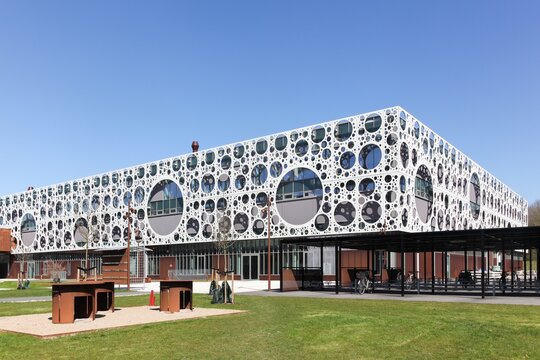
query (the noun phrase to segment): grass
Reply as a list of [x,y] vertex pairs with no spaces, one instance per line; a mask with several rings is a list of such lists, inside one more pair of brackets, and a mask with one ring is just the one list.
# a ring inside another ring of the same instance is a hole
[[[0,359],[37,358],[135,358],[271,358],[400,358],[443,358],[447,359],[464,358],[506,359],[511,358],[540,358],[540,308],[531,306],[485,305],[454,303],[432,303],[385,301],[242,296],[238,294],[235,305],[225,307],[250,310],[242,314],[136,326],[113,330],[107,330],[48,340],[41,340],[29,336],[5,333],[0,334]],[[51,311],[50,301],[30,304],[0,304],[0,316]],[[118,306],[133,306],[147,304],[148,296],[117,297]],[[222,307],[225,305],[211,305],[209,297],[196,294],[194,302],[197,307]]]
[[[51,296],[51,281],[45,280],[30,280],[30,285],[29,289],[21,290],[17,290],[17,280],[13,281],[4,281],[0,282],[0,299],[30,297]],[[124,289],[116,289],[115,292],[127,292],[127,289],[123,288]]]
[[30,280],[30,289],[21,290],[17,290],[17,281],[6,281],[0,282],[0,298],[30,297],[39,296],[51,296],[51,281],[42,281]]

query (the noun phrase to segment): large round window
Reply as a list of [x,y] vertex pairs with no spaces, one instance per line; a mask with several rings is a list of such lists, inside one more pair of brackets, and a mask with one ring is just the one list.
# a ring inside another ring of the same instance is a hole
[[28,213],[23,216],[21,222],[21,236],[23,245],[27,246],[31,246],[36,238],[36,223],[33,215]]
[[306,223],[313,219],[319,210],[322,202],[323,191],[321,181],[317,174],[311,170],[306,168],[295,168],[286,173],[279,184],[276,194],[276,206],[281,217],[290,224],[295,225],[301,225]]
[[433,207],[433,193],[432,178],[428,168],[424,165],[420,165],[417,171],[415,181],[415,202],[418,216],[422,222],[427,223],[432,213]]
[[159,235],[168,235],[176,230],[180,222],[183,211],[183,197],[179,186],[172,180],[162,180],[155,185],[152,190],[149,197],[147,211],[148,221],[152,229]]
[[475,173],[473,173],[470,180],[469,185],[469,193],[470,207],[474,220],[478,219],[480,211],[481,194],[480,187],[480,181],[478,175]]

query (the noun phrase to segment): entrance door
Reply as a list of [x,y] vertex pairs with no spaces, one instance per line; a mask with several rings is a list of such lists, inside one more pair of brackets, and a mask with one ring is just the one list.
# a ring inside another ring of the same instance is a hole
[[245,280],[257,280],[258,278],[258,255],[243,255],[242,258],[242,279]]

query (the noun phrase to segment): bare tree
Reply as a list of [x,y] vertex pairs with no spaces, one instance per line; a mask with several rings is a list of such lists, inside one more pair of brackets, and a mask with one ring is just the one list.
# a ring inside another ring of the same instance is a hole
[[[222,214],[218,221],[218,231],[215,244],[218,250],[218,269],[219,267],[219,257],[222,253],[224,257],[224,272],[225,276],[224,283],[225,285],[223,290],[224,292],[224,304],[227,300],[227,275],[230,270],[230,265],[228,261],[228,251],[231,246],[233,246],[233,242],[231,240],[231,221],[229,217]],[[232,273],[232,281],[231,302],[234,303],[234,273]]]
[[53,282],[60,282],[61,277],[60,273],[66,270],[66,267],[60,262],[56,260],[47,260],[44,265],[44,274],[52,279]]
[[[528,212],[528,225],[531,226],[540,226],[540,200],[536,200],[531,204],[529,205]],[[531,254],[533,259],[532,264],[531,264],[533,268],[536,268],[538,259],[537,255],[538,253],[537,249],[533,249]]]
[[95,242],[99,241],[99,225],[98,216],[88,213],[86,217],[82,217],[78,219],[75,223],[75,241],[79,246],[84,245],[85,247],[85,267],[83,277],[84,280],[86,280],[89,269],[89,245],[91,242]]
[[540,226],[540,200],[536,200],[536,201],[529,205],[528,212],[528,222],[529,226]]

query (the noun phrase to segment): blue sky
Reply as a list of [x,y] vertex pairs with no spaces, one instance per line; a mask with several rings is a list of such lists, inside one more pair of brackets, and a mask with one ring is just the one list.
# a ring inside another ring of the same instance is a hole
[[536,1],[254,1],[112,1],[4,1],[0,1],[0,135],[2,140],[0,194],[23,191],[30,185],[37,187],[189,152],[192,139],[198,139],[202,149],[399,104],[531,202],[540,198],[540,148],[538,112],[540,97],[540,2]]

